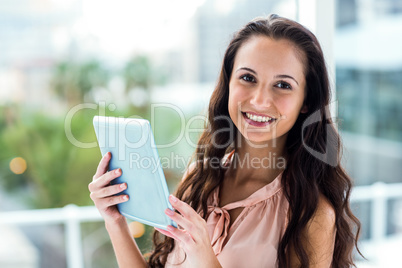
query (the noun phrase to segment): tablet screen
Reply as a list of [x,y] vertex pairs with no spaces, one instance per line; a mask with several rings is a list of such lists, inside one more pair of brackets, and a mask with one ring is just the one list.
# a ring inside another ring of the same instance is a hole
[[130,197],[128,201],[117,205],[121,214],[128,218],[139,222],[166,230],[167,225],[177,226],[164,212],[166,208],[173,209],[168,200],[169,192],[161,165],[151,128],[149,121],[144,119],[123,118],[95,116],[93,120],[94,127],[102,155],[111,152],[112,156],[109,165],[109,171],[120,167],[123,173],[120,177],[115,179],[112,183],[127,183],[127,189],[120,194],[126,194]]

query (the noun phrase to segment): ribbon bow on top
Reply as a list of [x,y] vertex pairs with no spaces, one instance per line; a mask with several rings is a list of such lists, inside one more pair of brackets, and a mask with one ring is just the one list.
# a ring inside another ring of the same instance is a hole
[[[228,235],[229,228],[230,222],[230,216],[228,211],[239,207],[246,207],[247,203],[240,202],[236,202],[228,204],[223,207],[218,207],[216,203],[217,199],[215,199],[212,205],[208,206],[208,213],[207,222],[206,222],[212,247],[217,256],[222,250],[225,241]],[[219,191],[219,186],[216,193],[216,196]]]
[[209,216],[208,218],[207,225],[212,247],[216,255],[220,253],[222,249],[225,238],[226,239],[228,232],[230,221],[230,216],[227,210],[219,207],[213,206],[208,206],[208,212]]

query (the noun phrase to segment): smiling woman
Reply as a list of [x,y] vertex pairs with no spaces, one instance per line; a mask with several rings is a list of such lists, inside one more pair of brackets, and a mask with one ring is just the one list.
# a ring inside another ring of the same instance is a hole
[[[274,139],[283,143],[286,141],[286,134],[294,124],[300,112],[307,112],[306,106],[303,107],[305,92],[304,63],[298,58],[299,50],[287,40],[276,40],[263,36],[255,36],[246,41],[239,49],[236,55],[233,68],[234,72],[230,78],[229,89],[229,114],[235,125],[242,135],[251,141],[260,142]],[[268,131],[273,129],[277,131]]]
[[[352,250],[356,245],[360,224],[349,208],[351,181],[338,161],[335,165],[327,159],[340,159],[340,149],[339,136],[326,109],[330,98],[330,88],[323,53],[315,36],[300,24],[271,14],[267,19],[259,18],[250,22],[235,34],[225,53],[219,79],[210,100],[207,125],[200,139],[194,156],[195,162],[189,166],[175,195],[169,198],[174,210],[167,209],[165,213],[179,225],[178,229],[170,226],[165,230],[157,229],[154,235],[154,249],[148,261],[143,258],[129,232],[125,221],[114,205],[126,201],[120,196],[114,196],[123,190],[109,186],[109,182],[120,175],[106,171],[109,158],[103,158],[89,187],[92,198],[103,216],[114,247],[120,267],[247,267],[349,267],[353,265]],[[284,160],[280,165],[265,165],[264,160],[273,158]],[[304,126],[304,122],[317,113],[321,116],[316,123]],[[311,149],[321,153],[316,157],[310,153]],[[357,233],[352,232],[356,226]]]

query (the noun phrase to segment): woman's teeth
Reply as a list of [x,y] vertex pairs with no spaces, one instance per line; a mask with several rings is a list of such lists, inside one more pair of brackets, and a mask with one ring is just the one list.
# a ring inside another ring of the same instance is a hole
[[274,118],[262,116],[259,116],[253,115],[249,113],[245,113],[247,117],[248,118],[254,121],[259,122],[268,122],[272,120],[274,120]]

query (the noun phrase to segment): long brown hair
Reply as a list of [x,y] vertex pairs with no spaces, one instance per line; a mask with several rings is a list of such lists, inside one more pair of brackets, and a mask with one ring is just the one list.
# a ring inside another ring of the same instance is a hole
[[[349,208],[349,198],[352,185],[351,180],[340,164],[341,150],[340,138],[327,108],[330,100],[330,84],[322,50],[316,37],[307,29],[296,22],[272,14],[267,19],[259,18],[250,22],[235,34],[225,53],[219,79],[210,100],[206,129],[201,136],[194,155],[195,161],[194,166],[177,189],[176,196],[189,204],[206,219],[207,215],[207,199],[215,188],[223,181],[225,170],[224,166],[210,165],[210,161],[221,161],[235,140],[237,131],[229,116],[228,108],[229,90],[229,83],[237,50],[253,36],[265,36],[276,40],[283,39],[290,41],[304,56],[304,73],[306,81],[305,105],[309,108],[307,113],[301,113],[288,135],[286,144],[287,156],[287,164],[282,176],[282,183],[291,214],[287,228],[278,246],[277,263],[279,267],[290,267],[290,254],[287,254],[289,247],[293,248],[298,257],[302,267],[309,267],[309,258],[299,238],[316,211],[320,192],[328,199],[334,209],[336,217],[335,225],[337,230],[332,265],[334,267],[349,267],[353,265],[352,251],[357,244],[357,239],[360,229],[360,224]],[[169,253],[174,249],[174,240],[154,232],[155,248],[149,259],[149,266],[154,267],[164,267]]]

